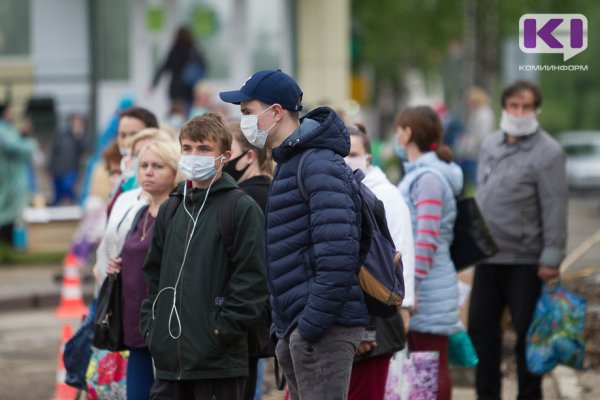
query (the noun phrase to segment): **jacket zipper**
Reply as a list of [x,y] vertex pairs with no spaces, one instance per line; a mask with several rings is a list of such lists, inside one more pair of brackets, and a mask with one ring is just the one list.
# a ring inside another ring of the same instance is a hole
[[[181,348],[181,344],[180,340],[182,333],[181,331],[179,337],[177,341],[178,365],[179,369],[177,380],[181,380],[182,374]],[[183,299],[183,277],[184,269],[183,271],[184,265],[182,267],[180,285],[180,307],[181,307]],[[190,232],[190,225],[191,221],[188,221],[186,236],[186,238],[184,242],[184,246],[190,239],[189,234],[194,232]],[[192,194],[190,194],[190,199],[192,203],[192,210],[191,214],[193,217],[195,210],[195,204],[193,200]],[[178,312],[181,318],[182,316],[180,308]],[[186,199],[184,198],[183,202],[185,203]],[[183,325],[181,323],[181,330]]]

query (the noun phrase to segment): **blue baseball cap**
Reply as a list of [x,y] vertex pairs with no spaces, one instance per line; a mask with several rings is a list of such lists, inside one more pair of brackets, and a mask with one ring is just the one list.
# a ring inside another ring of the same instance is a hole
[[294,79],[280,70],[262,70],[255,73],[247,79],[239,90],[228,91],[219,93],[221,100],[228,103],[237,104],[248,101],[254,100],[258,100],[268,104],[279,104],[285,109],[293,111],[301,111],[303,107],[301,103],[303,93]]

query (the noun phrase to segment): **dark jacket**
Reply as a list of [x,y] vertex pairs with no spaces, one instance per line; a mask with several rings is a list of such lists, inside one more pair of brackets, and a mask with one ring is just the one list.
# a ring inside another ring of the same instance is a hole
[[239,187],[243,190],[256,201],[263,211],[263,213],[266,213],[267,200],[271,181],[269,177],[261,175],[257,175],[259,176],[254,176],[238,183]]
[[[259,207],[248,195],[242,195],[235,204],[234,211],[235,234],[233,244],[234,253],[230,262],[220,234],[217,212],[227,192],[237,186],[231,177],[225,174],[212,185],[207,201],[198,219],[186,256],[185,248],[193,223],[182,202],[170,219],[166,214],[166,202],[161,207],[155,224],[153,241],[144,266],[144,273],[148,288],[148,297],[142,304],[140,329],[153,356],[157,378],[170,380],[183,379],[213,379],[248,376],[247,330],[260,315],[268,296],[264,255],[263,217]],[[189,188],[185,204],[188,210],[195,218],[206,194],[206,190]],[[183,196],[183,184],[179,184],[171,196]]]
[[[273,150],[273,157],[278,164],[271,188],[267,210],[266,233],[268,269],[275,334],[280,339],[286,337],[297,326],[302,337],[310,342],[318,341],[332,325],[353,326],[365,326],[368,321],[368,315],[362,292],[357,280],[360,227],[360,201],[352,172],[342,158],[348,154],[350,146],[349,136],[343,123],[331,108],[323,107],[314,110],[301,120],[300,128],[283,141],[281,145]],[[297,173],[301,174],[309,200],[305,201],[298,188]],[[302,171],[298,171],[299,160],[303,152],[311,148],[318,149],[309,154],[303,162]]]
[[78,172],[80,168],[80,161],[85,149],[85,140],[83,136],[78,138],[71,129],[66,129],[58,134],[55,138],[50,159],[49,168],[53,176],[60,176],[70,172]]
[[[265,357],[274,355],[275,346],[275,342],[271,340],[270,333],[270,329],[272,322],[272,311],[269,302],[267,301],[261,316],[257,322],[250,328],[249,335],[249,354],[251,358]],[[267,201],[271,178],[263,175],[257,175],[237,183],[240,188],[256,201],[265,214],[266,211]]]
[[193,47],[181,44],[176,44],[170,49],[166,59],[159,69],[158,69],[153,78],[152,87],[156,87],[163,73],[168,71],[171,75],[169,86],[169,98],[171,101],[176,100],[182,100],[189,103],[193,100],[193,87],[186,85],[183,79],[183,74],[186,64],[192,59],[198,59],[206,70],[206,63],[204,57]]

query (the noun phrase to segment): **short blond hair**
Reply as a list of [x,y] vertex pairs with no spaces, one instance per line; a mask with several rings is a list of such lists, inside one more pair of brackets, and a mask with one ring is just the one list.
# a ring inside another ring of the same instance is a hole
[[130,149],[133,150],[140,141],[149,139],[161,141],[169,141],[173,142],[174,140],[172,136],[168,132],[163,129],[157,128],[145,128],[136,133],[131,137],[129,141],[130,145]]
[[156,140],[144,146],[139,154],[138,170],[136,174],[138,173],[143,158],[147,152],[151,152],[161,159],[165,164],[175,172],[175,176],[173,184],[174,188],[179,180],[183,180],[183,177],[179,170],[180,152],[179,147],[175,141]]

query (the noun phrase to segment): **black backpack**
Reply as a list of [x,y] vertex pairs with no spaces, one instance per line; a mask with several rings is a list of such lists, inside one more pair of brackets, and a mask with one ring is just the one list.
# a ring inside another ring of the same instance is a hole
[[[370,316],[389,318],[398,312],[404,297],[404,290],[403,267],[400,253],[396,250],[387,225],[384,205],[367,186],[363,184],[364,174],[361,170],[355,170],[353,177],[359,188],[358,194],[361,201],[361,213],[362,221],[360,229],[361,233],[359,261],[361,265],[358,275],[358,281],[363,293]],[[302,154],[299,161],[297,177],[299,189],[304,199],[308,202],[308,197],[303,184],[301,174],[302,166],[307,155],[316,149],[309,149]]]
[[[270,305],[268,299],[264,309],[256,324],[249,329],[248,337],[249,339],[249,353],[250,357],[273,357],[275,354],[275,347],[270,337],[270,329],[272,321]],[[236,188],[228,191],[219,209],[218,216],[220,232],[228,254],[230,259],[233,252],[233,244],[235,231],[235,227],[233,217],[234,206],[237,201],[245,193],[242,189]],[[168,225],[173,217],[182,200],[182,196],[171,196],[167,201],[166,209],[167,221]]]

